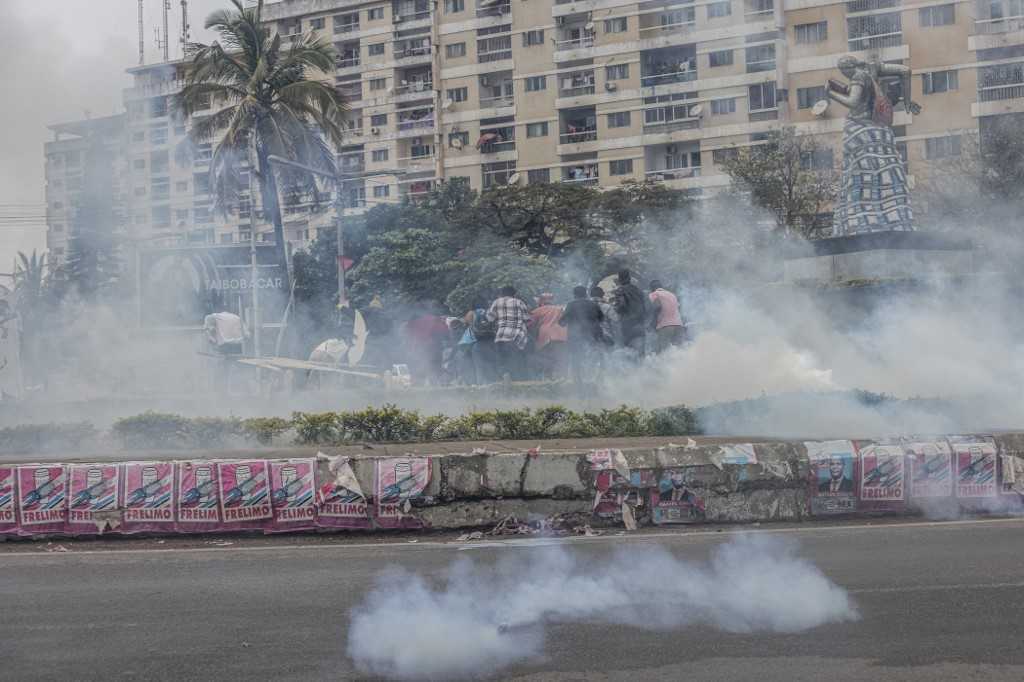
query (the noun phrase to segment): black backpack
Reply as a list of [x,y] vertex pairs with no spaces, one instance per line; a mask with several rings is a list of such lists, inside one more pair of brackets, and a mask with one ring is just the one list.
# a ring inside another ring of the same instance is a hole
[[476,309],[471,327],[474,337],[478,340],[486,340],[493,339],[496,334],[497,324],[496,320],[488,320],[485,309]]

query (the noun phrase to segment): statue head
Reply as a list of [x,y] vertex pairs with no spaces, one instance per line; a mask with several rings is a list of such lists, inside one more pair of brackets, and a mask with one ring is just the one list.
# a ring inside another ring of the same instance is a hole
[[847,55],[840,58],[837,63],[837,67],[844,76],[852,79],[858,69],[864,66],[865,63],[852,56]]

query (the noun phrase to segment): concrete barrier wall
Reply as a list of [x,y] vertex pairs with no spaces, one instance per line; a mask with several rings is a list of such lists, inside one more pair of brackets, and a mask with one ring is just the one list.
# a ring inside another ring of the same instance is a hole
[[243,530],[267,532],[487,527],[512,515],[521,521],[559,517],[583,524],[626,525],[787,521],[865,514],[924,514],[946,518],[967,511],[1005,512],[1019,509],[1024,491],[1024,434],[997,434],[853,441],[699,444],[693,441],[656,447],[576,450],[555,453],[475,451],[463,454],[351,457],[322,455],[274,459],[246,456],[232,458],[90,463],[29,463],[0,466],[0,535],[7,537],[149,533],[199,533]]

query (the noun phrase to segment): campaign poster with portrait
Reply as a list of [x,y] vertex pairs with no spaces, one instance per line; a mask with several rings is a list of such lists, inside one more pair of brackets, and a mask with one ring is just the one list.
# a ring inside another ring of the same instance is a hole
[[902,447],[898,445],[868,444],[860,448],[861,481],[860,490],[861,501],[884,502],[904,501],[905,497],[905,455]]
[[206,532],[218,530],[221,522],[217,463],[208,460],[178,461],[177,470],[177,514],[179,530],[190,532]]
[[905,443],[903,447],[910,461],[910,483],[909,490],[911,498],[950,498],[953,494],[953,453],[949,443],[944,440],[919,440]]
[[17,528],[17,522],[15,508],[15,479],[15,468],[0,466],[0,533],[11,533]]
[[706,510],[704,497],[693,489],[689,484],[685,468],[663,469],[658,480],[657,487],[653,488],[650,495],[652,520],[656,525],[698,523],[705,519]]
[[151,462],[130,462],[122,465],[123,488],[121,498],[121,505],[123,516],[123,532],[158,531],[173,531],[175,522],[173,489],[174,479],[174,464],[170,462]]
[[809,489],[812,515],[839,515],[857,512],[857,452],[852,440],[834,440],[818,442],[804,442],[810,465],[810,474]]
[[348,457],[333,457],[328,459],[327,465],[317,471],[323,476],[318,481],[319,508],[317,515],[317,527],[330,528],[363,529],[371,527],[370,512],[367,501]]
[[218,462],[218,478],[220,489],[220,500],[223,522],[231,528],[263,528],[266,520],[274,518],[270,496],[269,466],[265,460],[244,460]]
[[273,509],[274,519],[272,530],[278,531],[310,529],[315,527],[316,507],[314,478],[315,474],[315,461],[311,458],[276,460],[270,461],[271,485],[271,501]]
[[402,457],[398,458],[381,458],[376,461],[375,520],[380,528],[411,528],[422,527],[422,520],[411,514],[411,500],[423,493],[430,481],[431,469],[429,457]]
[[998,494],[997,477],[997,450],[994,443],[982,440],[973,441],[956,439],[952,443],[956,473],[955,480],[956,498],[983,498],[994,497]]
[[71,464],[69,468],[69,494],[70,498],[67,527],[69,532],[78,534],[87,533],[95,534],[103,531],[107,526],[107,522],[100,515],[118,511],[117,502],[120,468],[117,464]]
[[64,465],[40,464],[38,465],[25,465],[17,467],[17,486],[19,498],[18,506],[20,531],[25,534],[63,532],[67,517],[67,471]]

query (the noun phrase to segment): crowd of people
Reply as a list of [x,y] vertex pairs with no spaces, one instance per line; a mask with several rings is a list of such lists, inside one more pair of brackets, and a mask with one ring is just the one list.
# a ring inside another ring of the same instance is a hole
[[594,381],[608,366],[640,362],[649,353],[660,353],[687,340],[677,297],[657,280],[651,281],[646,295],[634,282],[629,270],[617,274],[613,290],[605,292],[600,286],[575,288],[571,300],[559,304],[552,293],[539,294],[531,308],[511,285],[503,287],[494,301],[480,300],[460,317],[446,317],[432,313],[419,314],[403,324],[406,355],[414,382],[480,385],[505,380],[551,380],[570,379],[580,386]]

